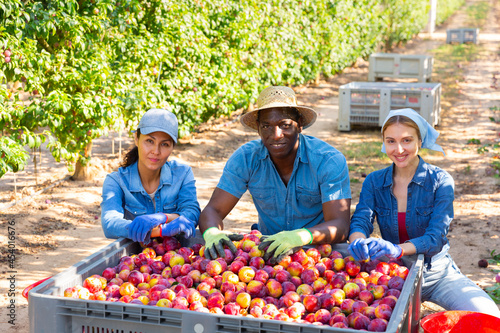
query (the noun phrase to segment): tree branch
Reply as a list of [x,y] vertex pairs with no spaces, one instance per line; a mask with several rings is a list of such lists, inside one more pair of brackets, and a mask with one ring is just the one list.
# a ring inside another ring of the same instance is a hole
[[53,49],[47,42],[44,38],[40,37],[37,36],[37,40],[40,45],[48,52],[52,54],[54,53],[54,51]]

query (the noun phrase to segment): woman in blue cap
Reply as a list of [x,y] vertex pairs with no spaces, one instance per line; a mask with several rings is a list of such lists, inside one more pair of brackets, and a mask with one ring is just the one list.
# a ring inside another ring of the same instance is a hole
[[127,153],[119,170],[108,175],[104,181],[101,208],[101,217],[103,230],[106,237],[111,238],[126,237],[138,242],[149,243],[151,237],[159,237],[172,236],[182,233],[188,238],[194,235],[200,212],[200,208],[197,199],[194,176],[191,167],[176,161],[167,161],[177,142],[178,124],[176,116],[169,111],[162,109],[151,109],[142,116],[134,136],[135,147]]
[[[392,110],[385,120],[382,129],[383,144],[381,149],[393,162],[391,166],[368,175],[363,184],[359,201],[351,220],[349,236],[349,252],[357,260],[376,259],[384,255],[390,258],[400,258],[406,255],[423,254],[425,258],[422,291],[422,300],[434,302],[447,310],[460,310],[475,311],[500,316],[499,309],[489,296],[472,281],[462,274],[448,252],[450,245],[446,236],[453,218],[454,182],[450,174],[436,166],[426,163],[418,154],[422,147],[444,153],[443,149],[436,143],[438,132],[422,117],[412,109]],[[383,238],[368,238],[374,230],[373,224],[376,217]]]

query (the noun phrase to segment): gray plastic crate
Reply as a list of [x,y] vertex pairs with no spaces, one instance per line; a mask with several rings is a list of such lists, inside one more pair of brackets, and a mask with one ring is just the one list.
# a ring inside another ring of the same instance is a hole
[[348,84],[340,86],[339,91],[339,106],[338,127],[339,131],[350,131],[352,125],[371,126],[382,126],[384,121],[390,110],[409,108],[413,109],[428,121],[431,125],[435,126],[440,124],[440,115],[441,109],[440,105],[441,87],[441,83],[410,83],[388,82],[352,82]]
[[390,78],[409,78],[416,79],[420,82],[427,82],[431,80],[433,61],[433,57],[428,55],[410,55],[390,53],[375,53],[369,56],[369,68],[368,81],[376,81],[377,79]]
[[446,42],[447,44],[456,43],[472,43],[476,44],[478,43],[478,39],[479,29],[475,28],[460,28],[456,29],[447,29],[447,37]]
[[[320,326],[237,316],[209,314],[185,310],[122,303],[84,300],[61,297],[66,288],[80,284],[90,275],[99,274],[107,267],[116,265],[122,256],[141,252],[138,244],[126,239],[119,239],[99,251],[32,289],[29,294],[29,316],[31,333],[54,333],[58,332],[99,333],[117,332],[130,333],[134,332],[161,333],[168,332],[191,333],[231,332],[238,333],[276,333],[281,332],[314,333],[339,332],[356,333],[360,330],[335,328],[328,326]],[[423,255],[402,258],[410,271],[388,325],[386,332],[417,332],[420,318],[420,303],[423,263]],[[347,244],[338,244],[333,247],[345,255],[347,254]],[[183,245],[195,244],[191,242]]]

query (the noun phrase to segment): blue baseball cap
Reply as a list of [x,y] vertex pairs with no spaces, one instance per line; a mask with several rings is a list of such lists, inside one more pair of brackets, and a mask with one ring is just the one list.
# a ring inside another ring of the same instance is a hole
[[167,134],[172,138],[175,143],[177,143],[178,127],[178,121],[175,115],[171,112],[167,110],[163,109],[150,109],[143,115],[141,119],[137,128],[140,130],[141,134],[149,134],[155,132],[163,132]]

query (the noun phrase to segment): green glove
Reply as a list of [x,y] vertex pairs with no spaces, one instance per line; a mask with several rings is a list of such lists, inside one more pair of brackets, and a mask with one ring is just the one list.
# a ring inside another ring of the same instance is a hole
[[266,262],[270,259],[270,264],[278,264],[285,256],[290,255],[295,252],[304,245],[311,244],[313,239],[312,233],[307,229],[306,228],[289,231],[283,231],[271,236],[261,236],[261,242],[258,247],[260,250],[264,250],[268,247],[263,258]]
[[225,245],[232,251],[230,252],[236,253],[237,249],[231,241],[238,241],[243,239],[244,235],[237,234],[226,231],[221,230],[216,227],[210,227],[203,233],[203,237],[205,241],[205,252],[204,254],[207,259],[214,260],[219,257],[225,258],[224,245]]

